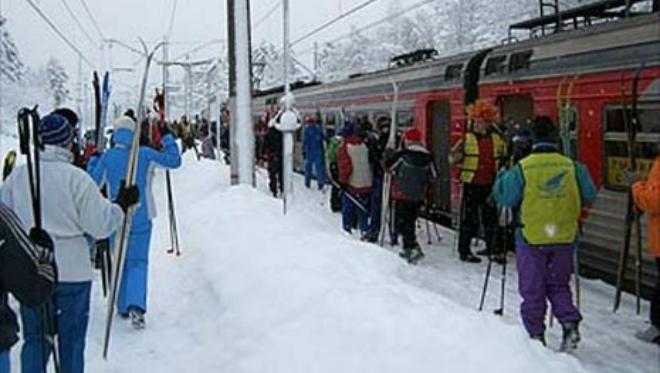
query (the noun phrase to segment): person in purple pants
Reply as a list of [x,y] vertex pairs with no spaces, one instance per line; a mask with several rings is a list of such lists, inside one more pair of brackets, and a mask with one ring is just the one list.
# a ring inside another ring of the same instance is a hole
[[545,320],[547,300],[552,306],[552,311],[563,327],[562,351],[574,350],[580,340],[579,326],[582,316],[573,304],[570,286],[574,252],[579,232],[579,221],[583,205],[591,205],[597,197],[597,190],[585,166],[560,154],[556,144],[555,126],[548,117],[537,117],[532,127],[534,142],[532,153],[523,159],[508,171],[500,172],[493,191],[496,202],[503,206],[518,209],[516,237],[516,252],[519,277],[519,291],[523,299],[521,306],[521,317],[524,325],[531,338],[536,339],[545,344]]

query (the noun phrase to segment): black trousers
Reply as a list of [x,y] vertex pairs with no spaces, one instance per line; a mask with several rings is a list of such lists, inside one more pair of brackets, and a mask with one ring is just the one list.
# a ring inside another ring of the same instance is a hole
[[660,258],[655,258],[658,273],[658,277],[652,299],[651,300],[651,313],[650,317],[652,325],[660,329]]
[[416,222],[422,202],[416,202],[397,200],[395,203],[396,212],[395,216],[398,233],[402,234],[403,240],[403,247],[404,251],[409,251],[418,246],[416,238]]
[[471,253],[471,241],[473,237],[478,237],[479,231],[482,226],[485,234],[484,238],[488,250],[495,251],[494,242],[494,238],[497,221],[497,210],[494,204],[489,202],[492,186],[487,186],[464,184],[463,189],[461,212],[461,216],[458,251],[462,255],[467,255]]
[[268,162],[269,184],[269,188],[274,197],[283,191],[283,173],[282,160],[278,158],[273,158]]

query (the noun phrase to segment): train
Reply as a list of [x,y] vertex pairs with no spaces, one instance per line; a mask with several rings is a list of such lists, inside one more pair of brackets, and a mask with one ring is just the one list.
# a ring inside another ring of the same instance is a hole
[[[580,241],[579,258],[582,275],[615,283],[620,252],[623,244],[627,195],[623,180],[624,170],[629,166],[623,110],[630,110],[633,99],[633,81],[637,75],[639,93],[636,102],[640,119],[637,138],[638,165],[642,172],[649,172],[652,162],[650,147],[660,141],[660,15],[657,9],[634,17],[624,17],[598,22],[591,21],[596,7],[614,7],[626,2],[608,0],[568,11],[563,19],[575,22],[572,29],[533,37],[520,41],[510,39],[502,44],[466,53],[443,57],[430,53],[431,59],[405,64],[398,63],[386,69],[352,76],[345,80],[327,83],[312,82],[293,85],[297,108],[304,115],[316,115],[327,130],[336,129],[344,118],[360,115],[374,122],[383,117],[390,117],[394,100],[394,83],[399,87],[395,118],[399,129],[414,127],[422,131],[427,147],[432,154],[439,174],[429,202],[428,216],[449,225],[454,225],[460,205],[459,169],[449,164],[448,155],[451,148],[465,133],[467,122],[465,106],[477,98],[490,100],[500,107],[503,122],[525,123],[536,116],[545,115],[558,121],[562,108],[570,113],[570,155],[586,165],[599,189],[598,201],[588,211]],[[276,106],[283,91],[282,87],[254,93],[253,114],[256,122]],[[644,295],[648,296],[656,280],[652,261],[644,246],[642,283]],[[552,16],[545,16],[510,26],[535,32],[556,23]],[[631,259],[623,287],[633,289],[634,270]],[[303,164],[299,147],[294,157],[298,169]]]

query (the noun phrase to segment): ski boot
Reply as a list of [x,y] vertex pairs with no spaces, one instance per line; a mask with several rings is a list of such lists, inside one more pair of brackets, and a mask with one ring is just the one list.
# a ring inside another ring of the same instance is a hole
[[647,330],[636,333],[635,336],[638,339],[644,342],[650,343],[654,343],[660,345],[660,329],[652,325],[647,329]]
[[539,334],[541,335],[531,336],[530,338],[531,340],[540,342],[545,348],[546,344],[545,335],[543,334]]
[[145,328],[145,323],[144,312],[141,310],[134,308],[132,308],[129,312],[129,316],[131,320],[132,327],[136,330],[141,330]]
[[419,261],[425,257],[425,256],[420,247],[419,246],[415,246],[414,248],[410,250],[409,259],[408,258],[408,263],[412,265],[416,265]]
[[563,337],[560,349],[561,352],[570,352],[576,350],[581,339],[579,331],[579,326],[578,322],[569,322],[563,325]]

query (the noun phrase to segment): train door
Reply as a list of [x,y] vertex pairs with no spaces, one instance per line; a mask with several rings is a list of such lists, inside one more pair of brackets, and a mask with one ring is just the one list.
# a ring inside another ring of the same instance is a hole
[[451,209],[450,201],[451,193],[451,175],[448,155],[450,150],[451,132],[451,109],[449,101],[433,101],[428,104],[427,108],[428,118],[427,143],[430,147],[435,165],[438,173],[433,190],[432,200],[434,207],[448,213]]
[[514,124],[523,125],[527,123],[527,121],[533,119],[534,115],[534,109],[533,98],[529,95],[515,95],[511,96],[504,96],[499,99],[502,113],[502,119],[505,124]]

